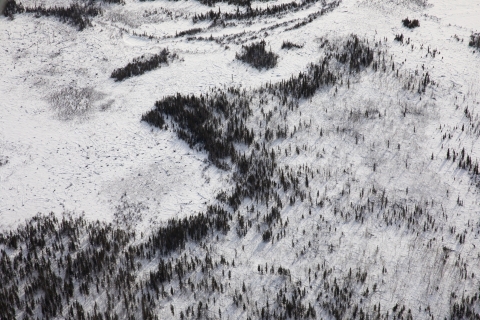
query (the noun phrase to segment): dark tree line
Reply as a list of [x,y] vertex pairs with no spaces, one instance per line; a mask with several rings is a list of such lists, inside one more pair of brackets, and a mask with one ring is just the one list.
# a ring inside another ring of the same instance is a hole
[[[227,3],[231,5],[240,6],[244,7],[242,6],[250,7],[251,5],[251,0],[199,0],[199,2],[205,5],[210,6],[215,6],[217,2],[218,3]],[[269,0],[260,0],[266,2],[271,1]]]
[[335,1],[337,2],[332,2],[327,5],[324,7],[319,11],[310,14],[305,18],[304,18],[291,27],[285,29],[285,31],[289,31],[291,30],[298,29],[311,23],[317,19],[318,18],[338,7],[340,3],[340,1]]
[[176,54],[171,54],[167,49],[163,49],[160,53],[147,58],[143,56],[135,59],[124,67],[116,69],[112,72],[111,77],[117,81],[122,81],[127,78],[144,74],[145,72],[153,70],[160,67],[163,64],[168,64],[169,60],[177,58]]
[[[303,0],[299,3],[295,1],[288,3],[270,6],[264,9],[256,8],[252,9],[249,5],[244,12],[237,8],[236,12],[228,13],[222,13],[220,10],[216,11],[211,10],[204,14],[195,14],[193,18],[194,23],[207,20],[208,21],[215,21],[219,20],[223,21],[230,20],[241,20],[257,18],[257,17],[272,16],[285,13],[291,11],[295,12],[321,0]],[[326,4],[325,3],[322,12],[328,11],[338,6],[339,1]]]
[[33,13],[36,17],[45,16],[53,16],[59,19],[61,22],[70,24],[77,27],[79,31],[81,31],[92,24],[89,18],[97,16],[102,13],[101,9],[92,3],[83,4],[74,3],[67,7],[57,7],[57,6],[48,8],[42,7],[23,7],[23,5],[15,3],[15,0],[9,0],[3,15],[7,16],[13,16],[14,14],[27,13]]
[[190,36],[201,32],[203,30],[200,28],[194,28],[179,32],[176,33],[176,37],[181,37],[186,35]]
[[[251,31],[233,34],[227,34],[215,37],[212,36],[208,37],[199,37],[191,36],[186,39],[190,41],[196,40],[205,41],[214,41],[219,44],[227,44],[232,42],[232,41],[236,42],[245,43],[247,39],[251,40],[258,39],[258,35],[278,28],[288,26],[289,21],[286,21],[278,23],[263,28],[258,31]],[[302,19],[294,25],[285,29],[287,31],[300,28],[312,22],[318,18],[331,11],[337,7],[340,3],[338,0],[337,2],[333,2],[326,5],[320,10],[316,12],[310,14],[306,17]],[[217,25],[227,26],[226,22],[220,19],[221,20],[215,20],[211,26]],[[212,17],[216,17],[212,10]],[[236,25],[232,21],[229,25]]]
[[281,48],[282,49],[287,49],[298,48],[302,48],[303,46],[304,45],[299,45],[291,42],[287,40],[285,41],[283,41]]
[[[215,6],[216,3],[227,3],[232,5],[241,6],[250,6],[251,2],[251,0],[198,0],[201,4],[209,6]],[[139,0],[143,2],[146,1],[155,1],[153,0]],[[271,0],[259,0],[266,2]],[[173,1],[181,1],[179,0],[170,0]]]
[[264,69],[269,69],[275,67],[279,56],[271,51],[265,51],[266,44],[264,40],[262,41],[248,45],[242,47],[242,52],[236,54],[236,59],[251,65],[255,68],[260,70],[266,68]]
[[4,16],[13,17],[13,15],[23,13],[34,13],[36,17],[45,16],[53,16],[58,18],[61,22],[70,24],[77,27],[80,32],[87,27],[91,26],[90,18],[95,17],[102,13],[102,11],[99,7],[95,6],[95,2],[100,1],[113,4],[124,4],[124,0],[90,0],[82,4],[78,3],[74,3],[67,7],[58,7],[56,6],[48,8],[42,7],[24,7],[21,3],[17,4],[15,0],[8,0],[4,12]]

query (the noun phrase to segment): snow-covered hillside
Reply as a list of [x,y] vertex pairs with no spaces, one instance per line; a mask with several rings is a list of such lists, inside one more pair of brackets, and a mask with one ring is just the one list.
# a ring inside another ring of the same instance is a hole
[[284,319],[307,318],[330,319],[480,319],[480,175],[478,164],[480,157],[480,1],[413,0],[271,1],[111,1],[29,0],[21,4],[10,0],[0,23],[0,318],[141,319]]

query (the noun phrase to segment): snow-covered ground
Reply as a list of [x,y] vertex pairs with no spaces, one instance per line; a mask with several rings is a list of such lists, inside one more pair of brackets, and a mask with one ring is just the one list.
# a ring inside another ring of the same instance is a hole
[[[18,14],[12,19],[0,16],[0,208],[0,231],[11,231],[38,213],[84,215],[88,221],[102,220],[149,234],[169,218],[191,216],[218,202],[217,194],[233,190],[232,171],[215,168],[205,151],[190,148],[170,127],[164,131],[141,121],[141,116],[152,109],[155,102],[169,95],[204,95],[214,88],[238,87],[250,94],[252,114],[246,124],[260,138],[268,127],[288,125],[288,137],[267,142],[266,149],[274,151],[278,170],[297,172],[303,186],[307,174],[306,199],[290,204],[291,190],[279,193],[283,204],[280,226],[274,230],[273,241],[262,241],[263,215],[270,212],[272,206],[246,197],[234,214],[254,221],[244,237],[235,233],[237,220],[232,220],[232,232],[201,247],[191,244],[171,259],[187,254],[205,257],[205,253],[235,261],[234,277],[215,305],[231,318],[256,317],[253,304],[269,302],[285,284],[281,280],[263,274],[263,265],[288,268],[295,282],[309,289],[301,298],[308,302],[327,301],[329,289],[319,279],[338,279],[340,286],[346,285],[349,270],[368,273],[367,280],[355,286],[354,303],[364,300],[372,314],[379,303],[383,312],[397,304],[408,306],[414,319],[442,318],[451,316],[453,296],[476,295],[480,273],[480,198],[478,177],[446,157],[448,149],[460,153],[462,149],[476,162],[480,157],[478,124],[480,111],[480,49],[467,46],[471,34],[480,31],[480,1],[416,0],[343,0],[338,7],[296,29],[289,29],[323,7],[319,2],[280,16],[229,21],[225,26],[191,22],[193,15],[209,11],[234,12],[237,7],[224,3],[209,7],[192,0],[140,2],[127,0],[125,5],[102,4],[103,14],[92,19],[92,26],[80,32],[53,17],[34,18],[33,14]],[[328,43],[341,43],[353,33],[366,40],[387,67],[383,73],[370,68],[354,74],[343,74],[342,85],[321,87],[312,98],[298,100],[298,107],[291,110],[272,97],[253,91],[268,83],[276,83],[296,76],[328,54]],[[109,75],[141,55],[160,52],[165,47],[179,58],[143,75],[116,82]],[[268,48],[279,55],[277,67],[260,71],[234,58],[244,45],[264,38]],[[51,97],[67,88],[90,90],[89,111],[64,118],[53,106]],[[191,294],[174,295],[167,301],[159,301],[161,319],[171,316],[169,304],[183,311],[195,301]],[[247,310],[233,307],[232,298],[244,284],[251,295]],[[427,72],[432,82],[423,94],[417,93],[419,81]],[[151,260],[139,272],[140,280],[157,267],[159,260]],[[194,40],[174,35],[192,28],[202,28]],[[421,27],[407,30],[401,23],[403,18],[418,19]],[[316,306],[317,317],[334,318],[326,306]],[[280,49],[285,39],[304,46],[290,50]],[[251,6],[261,8],[290,1],[253,2]],[[44,0],[46,6],[70,4],[67,0]],[[365,222],[355,217],[359,207],[366,208]],[[226,279],[225,273],[215,269],[211,274]],[[417,207],[424,211],[418,216],[410,215]],[[273,112],[269,124],[263,113]],[[37,1],[30,0],[22,4],[32,7]],[[191,274],[192,279],[201,279],[200,272]],[[393,39],[403,33],[403,43]],[[409,80],[414,79],[415,90],[410,88]],[[92,301],[84,302],[92,310]],[[399,218],[406,207],[406,217]],[[170,285],[181,292],[177,284]]]

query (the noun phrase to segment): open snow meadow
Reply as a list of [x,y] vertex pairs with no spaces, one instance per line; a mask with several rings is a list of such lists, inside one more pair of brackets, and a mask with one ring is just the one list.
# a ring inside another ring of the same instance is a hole
[[0,21],[0,319],[480,319],[480,0],[176,0],[7,0]]

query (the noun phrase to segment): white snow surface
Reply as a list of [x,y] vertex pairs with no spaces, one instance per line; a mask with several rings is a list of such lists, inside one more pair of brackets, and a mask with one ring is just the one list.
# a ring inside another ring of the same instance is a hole
[[[169,35],[194,27],[190,19],[174,18],[207,11],[211,9],[194,1],[127,2],[125,6],[104,5],[104,16],[93,19],[93,27],[77,33],[72,26],[60,23],[55,18],[35,19],[28,15],[18,15],[13,21],[0,17],[1,64],[0,153],[10,161],[0,168],[0,228],[6,230],[38,212],[69,210],[83,213],[93,219],[110,220],[119,196],[126,192],[132,201],[149,203],[148,217],[165,218],[178,214],[200,210],[223,183],[222,173],[212,168],[205,170],[205,155],[192,151],[171,132],[150,132],[150,128],[139,120],[142,113],[152,108],[154,101],[176,92],[199,94],[214,86],[239,85],[254,87],[266,82],[288,78],[318,59],[318,44],[314,40],[318,37],[338,36],[353,33],[372,38],[389,38],[392,52],[401,57],[409,57],[405,63],[410,70],[426,62],[437,68],[431,72],[444,86],[452,84],[457,92],[472,90],[479,81],[478,58],[465,44],[472,31],[480,30],[480,1],[430,1],[423,7],[407,1],[342,1],[339,8],[305,27],[290,32],[287,37],[305,46],[301,49],[280,53],[279,67],[265,71],[258,71],[233,60],[240,45],[231,45],[229,50],[210,42],[188,42],[184,38],[153,41],[122,32],[117,25],[136,26],[133,30],[158,36]],[[50,108],[47,97],[61,88],[70,86],[81,88],[92,87],[102,95],[91,111],[81,119],[61,121]],[[146,53],[154,53],[165,47],[178,54],[183,61],[119,83],[109,78],[111,71]],[[423,43],[441,52],[442,60],[433,62],[391,42],[395,34],[403,32],[418,46]],[[269,22],[257,21],[254,24],[204,32],[207,36],[258,30]],[[399,20],[405,16],[421,19],[422,27],[412,31],[404,30]],[[270,47],[278,49],[285,36],[275,33],[265,37]],[[151,19],[141,19],[146,10],[159,12]],[[65,4],[69,1],[41,1],[46,6]],[[161,13],[163,9],[173,12],[173,17]],[[465,42],[459,43],[452,38],[456,34]],[[108,105],[108,110],[98,111],[102,104]],[[34,5],[34,1],[24,1],[23,5]],[[234,7],[220,4],[223,10]],[[444,112],[438,112],[439,116],[450,117]],[[305,16],[304,11],[294,17]]]
[[[449,1],[445,0],[414,1],[344,0],[339,7],[303,27],[284,32],[287,27],[259,30],[281,22],[292,25],[320,8],[320,3],[280,18],[272,18],[207,30],[208,23],[192,24],[192,15],[212,9],[193,1],[166,1],[140,2],[127,0],[125,6],[103,5],[104,15],[92,19],[93,26],[80,32],[52,17],[38,19],[29,14],[16,15],[14,19],[0,18],[0,158],[9,161],[0,166],[0,231],[11,230],[39,212],[61,214],[66,211],[84,215],[91,220],[114,221],[118,206],[127,205],[138,210],[135,220],[123,222],[139,231],[149,231],[155,225],[172,217],[192,215],[214,202],[217,192],[230,188],[230,174],[211,165],[205,152],[192,149],[171,130],[160,130],[140,121],[142,115],[153,108],[155,101],[172,94],[202,94],[215,87],[238,86],[248,89],[290,78],[321,58],[320,39],[340,39],[353,33],[372,42],[381,41],[389,54],[387,68],[393,60],[403,79],[424,67],[437,84],[420,100],[418,95],[403,89],[403,82],[390,74],[368,73],[351,78],[351,88],[324,89],[310,100],[301,102],[299,109],[289,119],[290,128],[312,121],[311,129],[303,129],[291,138],[273,143],[270,147],[279,150],[279,164],[296,168],[304,164],[319,170],[321,177],[311,181],[311,188],[327,199],[328,207],[348,208],[352,204],[365,203],[358,195],[363,186],[387,191],[400,203],[433,202],[450,214],[441,241],[421,232],[417,234],[373,224],[338,223],[340,218],[315,207],[313,214],[320,214],[337,228],[317,235],[317,226],[325,222],[301,218],[298,212],[308,213],[308,203],[297,204],[281,213],[299,233],[294,236],[297,248],[307,246],[308,239],[316,239],[319,249],[299,258],[288,241],[264,243],[258,233],[251,231],[241,240],[232,232],[217,250],[231,260],[244,245],[244,252],[237,257],[238,272],[245,272],[265,263],[287,267],[300,279],[305,279],[309,261],[313,265],[325,261],[335,265],[340,273],[357,266],[369,269],[369,284],[386,281],[392,284],[387,291],[375,293],[383,306],[401,299],[407,305],[432,306],[434,316],[447,315],[449,292],[463,285],[468,293],[479,281],[474,278],[460,282],[458,274],[443,275],[444,270],[454,270],[452,260],[442,271],[425,273],[438,262],[442,247],[450,247],[469,262],[469,268],[480,276],[478,234],[468,233],[467,245],[459,246],[454,234],[448,239],[447,226],[455,226],[458,232],[480,223],[480,194],[467,173],[445,158],[446,148],[465,149],[475,160],[480,158],[479,136],[456,130],[466,123],[463,111],[466,106],[477,118],[480,111],[480,51],[468,46],[469,35],[480,30],[480,0]],[[246,32],[240,39],[256,35],[280,56],[276,68],[259,71],[234,59],[241,49],[241,42],[188,41],[185,37],[174,38],[176,32],[198,27],[205,29],[195,36],[205,37]],[[52,107],[48,97],[67,87],[92,89],[95,93],[90,110],[80,116],[63,120]],[[109,77],[113,70],[144,54],[158,53],[164,47],[177,54],[179,59],[143,75],[116,82]],[[369,107],[384,115],[384,119],[357,125],[344,121],[352,110],[363,114]],[[357,146],[352,135],[335,134],[338,126],[360,132],[369,148]],[[289,158],[282,152],[296,141],[309,151]],[[303,44],[303,48],[286,51],[279,49],[284,39]],[[420,27],[409,31],[400,22],[406,17],[420,20]],[[411,41],[409,45],[394,41],[394,36],[401,33]],[[212,10],[233,11],[236,7],[221,3]],[[248,285],[261,296],[261,286],[273,283],[252,283]],[[44,0],[46,6],[70,3],[65,0]],[[428,251],[425,246],[428,241],[438,242],[436,248]],[[418,117],[401,117],[403,107]],[[337,195],[352,186],[347,200]],[[388,278],[382,278],[380,270],[384,265],[389,271]],[[426,318],[426,314],[414,309],[415,318]],[[313,288],[310,294],[314,297],[322,288]],[[451,133],[452,139],[442,140],[441,135]],[[326,250],[326,242],[335,248],[333,253]],[[152,40],[132,33],[156,36]],[[318,128],[322,128],[324,137],[319,139]],[[188,302],[176,301],[179,309]],[[261,119],[260,110],[255,110],[256,119]],[[240,208],[253,204],[247,199]],[[435,58],[427,53],[437,49]],[[433,294],[437,285],[442,293]],[[266,7],[265,2],[252,5]],[[378,165],[372,172],[372,162]]]

